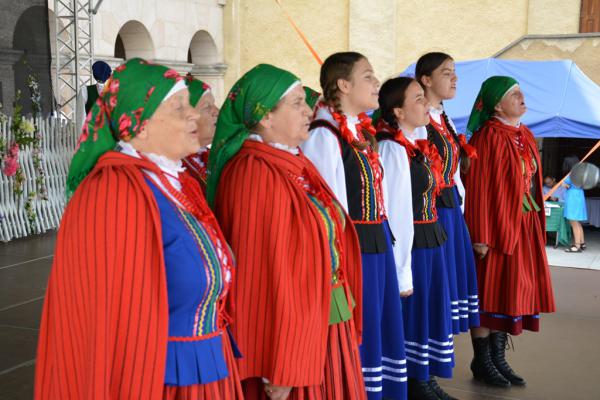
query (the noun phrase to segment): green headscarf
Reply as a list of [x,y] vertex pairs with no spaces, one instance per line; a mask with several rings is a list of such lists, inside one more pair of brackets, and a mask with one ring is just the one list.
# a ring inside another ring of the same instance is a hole
[[98,159],[105,153],[114,149],[118,140],[128,140],[135,136],[147,122],[170,91],[182,77],[175,71],[164,66],[153,64],[139,58],[133,58],[115,69],[111,78],[106,82],[105,89],[94,105],[87,117],[80,139],[79,147],[71,162],[67,180],[67,198],[71,197],[77,187],[94,167]]
[[321,95],[320,93],[314,90],[307,86],[303,86],[306,97],[306,102],[311,109],[315,109],[314,108]]
[[381,118],[381,110],[380,108],[376,108],[378,109],[374,110],[371,116],[371,122],[374,127],[377,127],[377,125],[379,121]]
[[192,107],[196,107],[196,106],[200,99],[207,91],[211,90],[210,86],[204,82],[195,78],[190,74],[188,74],[185,79],[185,82],[188,88],[189,92],[189,102]]
[[281,98],[292,85],[300,80],[296,76],[289,72],[268,64],[259,64],[244,75],[234,84],[218,116],[215,136],[213,140],[209,157],[207,189],[207,200],[212,206],[221,173],[226,164],[239,150],[250,133],[249,129],[253,128],[265,115],[275,107]]
[[467,126],[468,137],[475,132],[488,120],[494,115],[494,109],[508,91],[518,84],[515,79],[507,76],[492,76],[483,82],[482,86],[476,99],[469,118]]

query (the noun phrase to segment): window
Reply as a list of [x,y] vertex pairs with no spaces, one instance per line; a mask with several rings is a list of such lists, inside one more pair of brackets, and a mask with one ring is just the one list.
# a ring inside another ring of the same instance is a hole
[[580,23],[580,33],[600,32],[600,0],[582,0],[581,4]]

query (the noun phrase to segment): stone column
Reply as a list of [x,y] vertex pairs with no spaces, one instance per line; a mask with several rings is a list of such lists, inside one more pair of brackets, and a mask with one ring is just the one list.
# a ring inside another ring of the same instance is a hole
[[15,96],[14,65],[19,61],[23,54],[23,50],[16,50],[4,48],[0,48],[0,81],[2,85],[2,91],[0,94],[0,100],[3,106],[2,111],[6,114],[11,115],[13,111],[13,103]]

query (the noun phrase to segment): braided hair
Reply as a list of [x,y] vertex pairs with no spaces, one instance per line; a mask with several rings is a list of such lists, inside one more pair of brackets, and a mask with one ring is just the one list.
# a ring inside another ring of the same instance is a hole
[[[350,81],[355,64],[359,61],[367,57],[357,52],[339,52],[331,55],[325,60],[321,67],[320,74],[320,83],[323,93],[323,97],[326,103],[333,108],[336,113],[342,114],[340,95],[340,90],[338,84],[339,79]],[[373,150],[377,151],[378,147],[376,139],[368,131],[362,130],[363,135],[368,141]],[[366,149],[368,145],[357,140],[351,144],[362,150]]]

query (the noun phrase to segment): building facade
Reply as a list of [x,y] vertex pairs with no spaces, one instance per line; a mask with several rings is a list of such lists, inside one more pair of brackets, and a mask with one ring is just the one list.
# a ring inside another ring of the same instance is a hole
[[[573,59],[595,82],[600,84],[600,34],[593,32],[600,29],[600,0],[464,0],[450,1],[428,0],[338,0],[316,1],[287,0],[280,3],[302,30],[323,59],[333,52],[355,50],[365,54],[371,61],[379,78],[383,80],[403,70],[425,52],[442,51],[449,53],[457,60],[497,57],[519,59]],[[310,86],[319,89],[319,66],[293,29],[275,0],[103,0],[93,19],[93,58],[107,60],[113,67],[126,59],[139,56],[170,66],[182,73],[189,72],[212,85],[218,102],[222,101],[227,90],[246,71],[261,62],[273,63],[294,72]],[[43,70],[47,66],[42,61],[56,55],[55,38],[62,25],[54,16],[54,0],[25,0],[17,2],[0,0],[12,5],[0,14],[0,100],[9,108],[24,73],[16,65],[24,52]],[[47,7],[48,16],[47,25],[35,28],[26,22]],[[50,40],[28,40],[29,49],[16,42],[34,31],[41,37],[46,32]],[[54,71],[51,78],[43,78],[44,86],[54,82]]]

